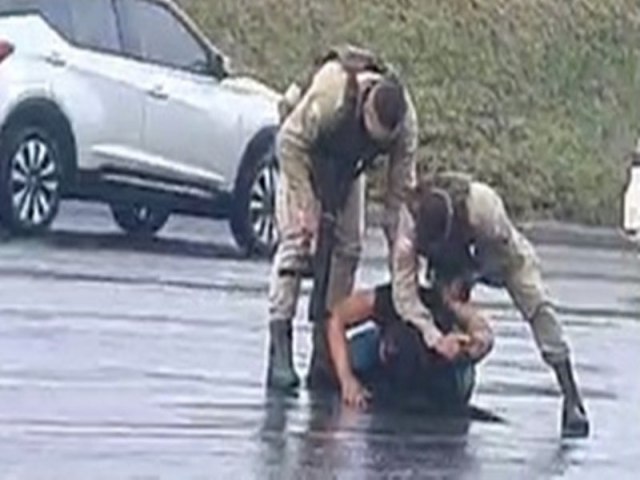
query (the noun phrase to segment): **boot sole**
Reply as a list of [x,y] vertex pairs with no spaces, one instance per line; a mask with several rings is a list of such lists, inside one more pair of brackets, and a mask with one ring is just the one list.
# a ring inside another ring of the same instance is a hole
[[563,427],[562,432],[562,438],[585,438],[589,436],[589,424],[587,423],[585,424],[567,426]]

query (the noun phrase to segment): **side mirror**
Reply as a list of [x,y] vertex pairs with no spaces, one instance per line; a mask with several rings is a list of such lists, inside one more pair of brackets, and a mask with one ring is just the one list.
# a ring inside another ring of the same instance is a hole
[[233,74],[236,70],[233,62],[231,58],[225,55],[221,54],[219,54],[220,59],[222,66],[223,71],[224,69],[225,75],[225,76],[229,76]]
[[229,71],[227,65],[227,57],[215,51],[211,51],[209,56],[208,67],[208,71],[217,79],[221,80],[229,76]]

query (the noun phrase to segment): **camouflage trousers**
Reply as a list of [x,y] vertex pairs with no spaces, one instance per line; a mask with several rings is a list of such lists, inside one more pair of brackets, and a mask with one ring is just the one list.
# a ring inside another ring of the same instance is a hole
[[[282,171],[276,198],[276,220],[280,237],[271,272],[269,297],[269,321],[292,321],[296,314],[301,282],[301,275],[292,275],[291,272],[309,270],[311,259],[315,249],[315,237],[320,216],[320,205],[313,192],[307,189],[293,188],[286,174]],[[365,224],[364,220],[365,180],[363,174],[354,181],[344,206],[339,212],[336,222],[336,243],[334,248],[329,283],[327,304],[330,308],[350,294],[354,286],[355,276],[361,253]]]
[[528,240],[514,228],[512,237],[509,242],[513,244],[507,247],[512,253],[507,256],[511,259],[504,266],[503,273],[494,276],[495,280],[487,283],[506,288],[515,305],[530,326],[537,346],[543,359],[547,364],[554,365],[561,363],[569,358],[570,350],[549,294],[542,279],[540,262],[534,248]]

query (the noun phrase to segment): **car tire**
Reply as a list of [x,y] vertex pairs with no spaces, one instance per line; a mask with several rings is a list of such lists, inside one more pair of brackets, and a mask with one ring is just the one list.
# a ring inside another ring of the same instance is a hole
[[153,207],[140,203],[115,203],[110,205],[112,215],[117,225],[126,233],[132,236],[145,238],[154,236],[166,223],[171,213],[165,209],[157,207]]
[[275,129],[265,129],[257,135],[251,143],[240,165],[234,188],[233,203],[230,222],[232,232],[237,244],[246,255],[256,255],[262,257],[271,257],[275,251],[278,240],[275,215],[275,199],[278,181],[278,164],[275,152]]
[[17,121],[6,127],[0,139],[0,220],[11,233],[28,235],[40,233],[48,228],[58,213],[62,187],[63,158],[60,143],[47,127],[36,122]]

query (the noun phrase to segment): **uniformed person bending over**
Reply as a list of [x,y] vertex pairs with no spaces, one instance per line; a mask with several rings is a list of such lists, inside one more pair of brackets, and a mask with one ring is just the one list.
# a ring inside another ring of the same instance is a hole
[[516,229],[508,216],[501,198],[491,187],[462,174],[450,173],[425,177],[411,194],[408,203],[402,207],[393,252],[393,302],[400,316],[421,330],[423,341],[445,358],[455,358],[463,346],[454,335],[442,333],[434,323],[431,313],[419,300],[417,273],[419,256],[425,258],[430,268],[436,271],[444,265],[471,257],[479,279],[488,285],[506,288],[516,306],[530,326],[537,346],[544,360],[554,371],[564,397],[562,421],[562,431],[564,436],[587,436],[589,429],[587,413],[575,382],[568,345],[541,276],[539,261],[531,243]]
[[333,50],[321,60],[307,85],[290,87],[281,105],[281,114],[285,117],[277,138],[277,151],[281,168],[281,179],[276,199],[276,217],[280,239],[273,266],[269,299],[269,358],[267,382],[271,387],[294,388],[300,383],[293,366],[291,353],[292,331],[291,323],[296,311],[301,279],[299,272],[308,270],[314,237],[318,226],[321,195],[337,194],[327,182],[320,181],[326,162],[336,162],[351,183],[337,216],[336,225],[336,241],[331,268],[327,304],[330,308],[351,292],[360,256],[364,222],[364,178],[360,173],[370,167],[377,156],[388,155],[386,200],[385,231],[390,242],[397,229],[398,212],[408,190],[415,182],[415,155],[417,140],[417,123],[414,108],[406,89],[388,67],[367,51],[349,47]]

